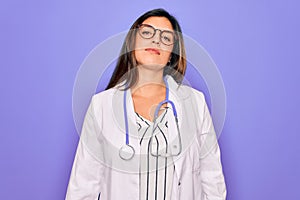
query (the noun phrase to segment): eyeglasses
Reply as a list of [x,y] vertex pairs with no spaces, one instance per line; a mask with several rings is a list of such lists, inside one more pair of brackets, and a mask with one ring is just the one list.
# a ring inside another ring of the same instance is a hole
[[157,30],[161,31],[160,32],[160,41],[164,44],[169,46],[170,45],[174,44],[176,40],[176,36],[175,33],[171,31],[165,30],[156,29],[150,25],[146,24],[142,24],[138,26],[138,32],[141,37],[145,39],[150,39],[154,37],[156,33]]

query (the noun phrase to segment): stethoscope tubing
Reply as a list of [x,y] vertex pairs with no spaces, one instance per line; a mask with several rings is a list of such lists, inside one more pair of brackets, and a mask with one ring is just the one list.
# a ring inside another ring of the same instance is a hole
[[[166,99],[159,103],[155,110],[153,123],[153,127],[151,136],[150,141],[149,140],[151,146],[152,145],[152,141],[154,134],[154,129],[156,122],[157,117],[158,119],[158,113],[163,104],[167,103],[171,105],[172,107],[174,117],[176,122],[176,126],[179,139],[179,152],[174,155],[168,155],[167,153],[165,157],[176,156],[180,154],[182,149],[181,138],[178,122],[177,113],[176,108],[174,104],[170,99],[169,101],[169,86],[165,76],[164,80],[166,87]],[[129,144],[129,129],[128,125],[127,106],[127,89],[126,91],[125,89],[123,98],[124,114],[125,130],[126,140],[126,144],[120,148],[119,152],[119,156],[124,160],[128,160],[132,159],[135,153],[135,151],[133,147]],[[150,151],[151,155],[157,157],[163,155],[155,154],[154,154],[151,149]],[[128,154],[124,154],[126,147],[127,149],[127,153],[130,153]]]
[[124,110],[124,115],[125,125],[126,141],[126,145],[129,145],[129,138],[128,123],[127,108],[126,104],[127,105],[126,101],[127,99],[127,92],[125,89],[124,94],[123,100]]

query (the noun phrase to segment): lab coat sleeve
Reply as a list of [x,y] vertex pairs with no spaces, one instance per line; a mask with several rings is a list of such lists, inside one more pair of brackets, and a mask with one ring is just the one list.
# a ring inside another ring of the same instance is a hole
[[202,183],[202,187],[204,195],[205,200],[226,200],[226,187],[223,173],[222,168],[220,156],[220,151],[216,135],[213,124],[212,119],[207,106],[205,102],[204,95],[201,95],[202,101],[204,103],[202,109],[201,113],[202,113],[201,131],[198,135],[198,140],[200,148],[200,174]]
[[99,161],[95,155],[93,145],[99,145],[99,127],[96,123],[94,113],[93,100],[92,100],[87,111],[84,121],[80,138],[77,149],[76,154],[74,161],[67,190],[66,200],[77,200],[98,199],[100,188],[103,166]]

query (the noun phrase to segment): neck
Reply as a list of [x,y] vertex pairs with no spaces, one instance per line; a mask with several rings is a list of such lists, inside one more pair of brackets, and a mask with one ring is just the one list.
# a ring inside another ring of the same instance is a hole
[[158,71],[146,69],[141,67],[138,67],[138,79],[136,84],[131,88],[132,94],[138,95],[146,97],[151,97],[156,95],[165,91],[165,84],[163,78],[163,69]]

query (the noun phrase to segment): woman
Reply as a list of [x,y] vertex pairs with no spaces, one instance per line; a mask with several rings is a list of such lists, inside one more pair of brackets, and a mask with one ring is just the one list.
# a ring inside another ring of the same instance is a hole
[[140,199],[175,200],[179,199],[220,200],[226,198],[226,189],[220,159],[220,152],[210,115],[202,93],[182,84],[181,84],[186,68],[185,51],[181,29],[176,19],[163,9],[156,9],[148,12],[137,19],[130,29],[123,45],[117,65],[106,90],[93,96],[85,118],[67,192],[66,199],[108,199],[117,200],[125,199],[136,200]]

